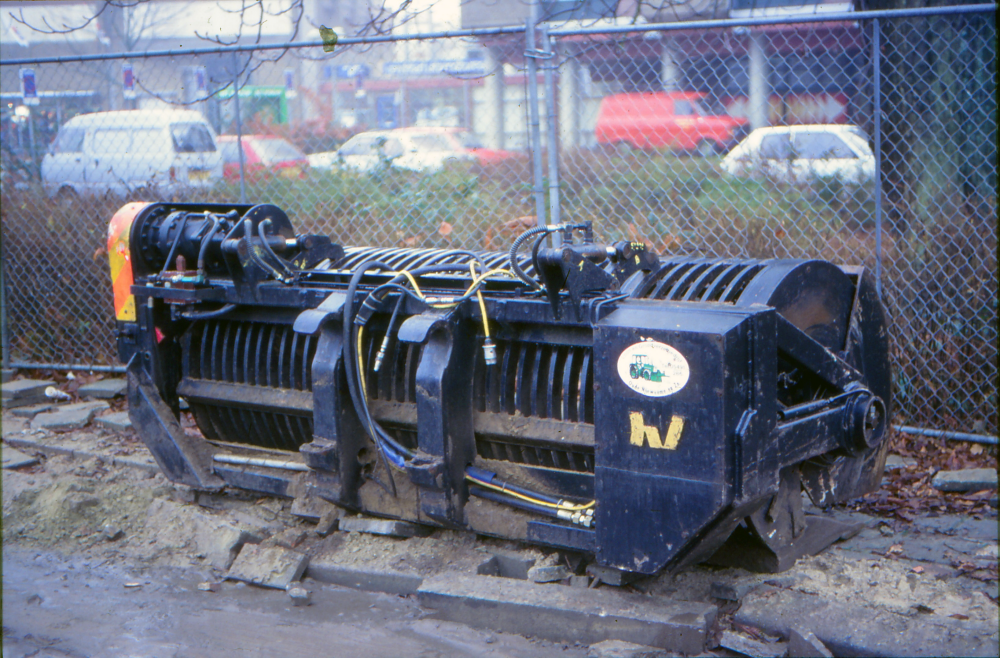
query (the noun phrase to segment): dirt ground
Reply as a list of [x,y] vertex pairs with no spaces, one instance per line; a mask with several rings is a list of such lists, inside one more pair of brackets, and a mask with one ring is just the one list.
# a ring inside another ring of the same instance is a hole
[[[226,569],[234,554],[222,539],[235,533],[255,543],[290,545],[312,556],[331,555],[338,564],[426,576],[444,571],[472,573],[497,550],[549,562],[561,559],[555,552],[439,529],[426,538],[399,539],[339,531],[322,538],[312,531],[315,525],[290,514],[290,501],[231,492],[208,496],[171,484],[153,468],[151,457],[132,432],[108,432],[94,425],[66,434],[29,429],[25,420],[3,413],[4,449],[19,440],[76,454],[39,456],[38,464],[3,472],[4,656],[131,656],[316,655],[308,650],[334,646],[333,655],[406,656],[586,656],[588,647],[540,641],[432,620],[414,598],[364,593],[306,580],[314,598],[308,609],[292,606],[286,593],[225,582]],[[844,509],[832,513],[867,523],[862,533],[776,576],[702,565],[675,575],[640,580],[627,587],[629,591],[677,600],[715,602],[722,612],[717,633],[730,628],[759,638],[757,631],[732,625],[731,614],[739,605],[712,598],[712,585],[722,583],[738,588],[778,587],[875,611],[889,611],[902,617],[968,621],[997,628],[997,524],[995,508],[976,504],[974,513],[949,515],[927,506],[911,517],[889,514],[879,518]],[[220,592],[199,591],[198,583],[222,583]],[[886,480],[887,487],[900,480],[896,474]],[[735,655],[719,648],[713,655]]]

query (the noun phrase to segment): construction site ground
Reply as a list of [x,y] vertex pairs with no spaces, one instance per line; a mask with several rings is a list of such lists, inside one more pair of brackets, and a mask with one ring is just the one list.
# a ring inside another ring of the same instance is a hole
[[[32,430],[30,420],[3,410],[3,657],[393,656],[628,657],[679,655],[998,655],[996,495],[973,497],[971,504],[896,505],[907,513],[874,515],[843,507],[826,513],[864,524],[860,533],[778,575],[701,565],[676,574],[642,578],[617,587],[588,575],[586,558],[445,529],[406,539],[341,529],[326,533],[312,521],[292,514],[292,501],[229,491],[208,496],[168,482],[132,429],[112,430],[93,422],[73,431]],[[302,557],[291,589],[258,586],[228,577],[250,545]],[[896,456],[897,467],[881,491],[860,507],[874,514],[924,467],[918,458]],[[524,580],[529,565],[548,572],[566,576],[545,584]],[[100,414],[122,411],[120,400]],[[347,528],[352,514],[338,519]]]

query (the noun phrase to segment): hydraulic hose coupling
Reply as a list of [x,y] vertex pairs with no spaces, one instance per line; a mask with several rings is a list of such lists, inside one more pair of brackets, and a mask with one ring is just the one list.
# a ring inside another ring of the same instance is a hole
[[485,362],[487,366],[494,366],[497,362],[496,346],[491,338],[487,337],[484,342],[483,347]]

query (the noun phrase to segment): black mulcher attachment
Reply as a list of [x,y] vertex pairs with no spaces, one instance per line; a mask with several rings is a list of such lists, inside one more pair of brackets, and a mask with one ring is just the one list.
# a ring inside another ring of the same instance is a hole
[[[874,490],[884,469],[891,386],[885,322],[870,271],[816,260],[758,260],[658,257],[640,243],[595,244],[589,224],[531,228],[505,254],[447,250],[343,248],[320,236],[296,234],[286,215],[276,206],[129,204],[114,217],[109,235],[121,360],[129,364],[130,414],[166,475],[203,490],[230,486],[282,496],[313,495],[362,512],[590,553],[604,566],[646,575],[706,560],[777,572],[843,536],[848,528],[802,510],[802,490],[821,508]],[[178,408],[185,399],[204,437],[193,438],[179,429]]]

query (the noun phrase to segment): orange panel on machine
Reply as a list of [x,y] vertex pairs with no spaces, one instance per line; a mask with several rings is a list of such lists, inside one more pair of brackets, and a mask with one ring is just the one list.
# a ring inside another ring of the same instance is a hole
[[133,221],[140,211],[151,204],[145,202],[131,202],[119,209],[113,217],[109,226],[107,247],[113,288],[116,319],[122,321],[136,321],[135,299],[130,290],[133,283],[133,274],[129,238]]

